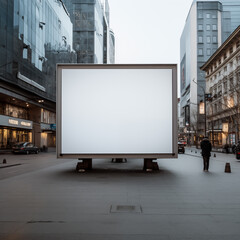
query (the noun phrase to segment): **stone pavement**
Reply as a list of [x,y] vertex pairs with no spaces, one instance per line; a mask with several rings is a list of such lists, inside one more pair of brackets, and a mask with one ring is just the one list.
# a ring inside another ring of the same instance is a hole
[[[200,154],[187,149],[186,154],[180,154],[178,159],[158,159],[160,171],[154,172],[142,172],[143,160],[138,159],[130,160],[126,163],[111,163],[111,159],[94,159],[93,164],[93,171],[81,173],[75,172],[76,160],[68,160],[58,165],[47,167],[0,180],[0,240],[38,240],[42,239],[59,240],[148,240],[231,240],[240,239],[240,193],[239,189],[240,175],[240,163],[234,159],[231,155],[217,154],[216,158],[211,158],[210,172],[206,173],[202,171],[202,160]],[[227,156],[232,165],[232,173],[224,173],[224,167]],[[55,157],[51,154],[39,155],[26,156],[26,161],[33,158]],[[9,169],[0,169],[0,173],[4,171]],[[11,168],[16,170],[19,166]]]

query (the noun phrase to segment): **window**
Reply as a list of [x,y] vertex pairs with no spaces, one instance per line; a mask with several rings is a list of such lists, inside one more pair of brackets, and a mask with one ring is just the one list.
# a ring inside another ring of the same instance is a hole
[[209,36],[207,36],[207,43],[211,43],[211,37]]
[[231,68],[233,67],[233,63],[232,60],[229,64]]
[[232,76],[229,80],[230,88],[231,89],[235,88],[234,87],[233,77]]
[[230,54],[234,53],[233,52],[233,47],[231,47],[230,50]]
[[221,97],[222,95],[222,85],[219,85],[218,88],[218,97]]
[[227,70],[227,66],[224,67],[224,72],[228,71]]
[[200,36],[198,38],[198,43],[203,43],[203,38],[204,37]]
[[237,49],[240,45],[240,41],[237,41],[236,45]]
[[198,18],[201,19],[203,18],[203,13],[201,12],[198,13]]
[[198,55],[201,56],[203,55],[203,49],[201,48],[199,49],[198,50]]
[[213,14],[212,17],[214,19],[216,19],[217,18],[216,14]]
[[218,61],[219,66],[221,63],[221,57]]
[[228,100],[228,105],[227,103],[228,108],[230,108],[234,107],[234,100],[233,96],[230,96]]
[[218,109],[217,108],[217,104],[214,104],[214,111],[216,114]]
[[206,18],[210,18],[211,16],[208,12],[206,15]]
[[211,54],[211,49],[209,47],[207,50],[207,56],[210,56]]
[[227,88],[227,82],[226,80],[223,84],[224,88],[224,93],[226,94],[228,89]]
[[206,26],[206,30],[209,31],[211,30],[211,28],[210,24],[207,24]]
[[224,55],[224,61],[227,57],[227,54],[225,52]]
[[221,111],[222,109],[222,103],[223,102],[219,101],[218,106],[218,110]]
[[215,36],[213,36],[213,43],[217,43],[217,37]]
[[198,25],[198,30],[201,31],[203,30],[203,25],[201,24]]
[[215,24],[212,25],[212,30],[215,31],[217,30],[217,25]]

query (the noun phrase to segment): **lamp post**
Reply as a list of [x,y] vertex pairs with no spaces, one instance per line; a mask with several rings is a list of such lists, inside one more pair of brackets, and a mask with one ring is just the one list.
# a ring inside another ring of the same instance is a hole
[[202,103],[204,104],[204,109],[203,107],[204,114],[203,112],[204,116],[204,135],[207,136],[207,123],[206,114],[207,116],[206,111],[206,95],[210,95],[208,94],[206,94],[205,89],[199,84],[194,80],[196,79],[193,79],[193,82],[199,86],[202,90],[204,95]]

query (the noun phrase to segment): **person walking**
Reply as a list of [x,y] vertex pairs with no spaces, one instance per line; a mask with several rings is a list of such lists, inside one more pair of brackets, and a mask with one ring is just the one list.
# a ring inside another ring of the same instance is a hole
[[206,172],[208,172],[209,167],[209,163],[212,149],[212,145],[210,141],[209,141],[207,137],[204,137],[201,143],[202,154],[203,158],[203,166],[204,166],[203,170]]

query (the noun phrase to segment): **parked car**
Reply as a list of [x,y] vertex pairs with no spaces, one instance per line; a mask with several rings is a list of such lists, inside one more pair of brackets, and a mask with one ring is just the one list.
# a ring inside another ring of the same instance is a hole
[[179,142],[180,143],[184,145],[185,147],[187,145],[187,141],[182,139],[180,139]]
[[12,152],[15,153],[23,153],[28,154],[33,153],[38,154],[39,152],[39,148],[34,145],[33,143],[27,142],[19,142],[21,143],[16,143],[12,148]]
[[185,145],[183,143],[179,142],[178,143],[178,153],[183,153],[184,155],[185,151]]

